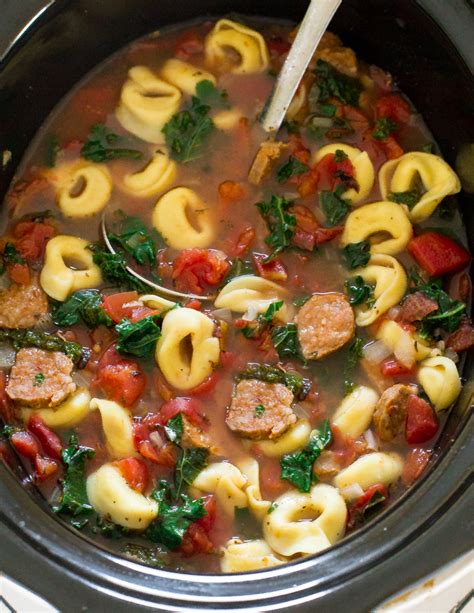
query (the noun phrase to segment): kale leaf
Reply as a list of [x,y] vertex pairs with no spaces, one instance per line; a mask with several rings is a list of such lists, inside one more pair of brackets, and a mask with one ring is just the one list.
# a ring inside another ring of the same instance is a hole
[[335,226],[347,215],[350,209],[351,201],[348,199],[342,198],[342,194],[346,191],[346,187],[342,184],[338,184],[333,192],[329,191],[322,191],[320,194],[320,201],[322,209],[330,226]]
[[271,254],[264,259],[264,262],[268,262],[274,258],[285,249],[289,247],[296,228],[296,217],[287,211],[293,203],[277,195],[272,195],[270,202],[260,202],[255,205],[267,224],[269,234],[264,241],[273,249]]
[[205,79],[197,83],[196,88],[196,95],[203,104],[219,107],[229,107],[227,91],[223,90],[221,91],[209,80]]
[[182,448],[175,469],[175,479],[176,499],[180,495],[185,484],[191,485],[194,480],[200,472],[204,469],[207,464],[207,460],[209,453],[208,449],[204,448]]
[[280,478],[290,482],[302,492],[306,493],[310,491],[311,485],[317,481],[317,477],[313,472],[313,464],[319,456],[322,450],[330,444],[332,440],[332,433],[328,419],[326,419],[319,430],[313,431],[306,447],[302,450],[284,455],[280,460],[281,472]]
[[145,225],[140,218],[133,216],[128,216],[122,213],[121,218],[121,229],[120,233],[109,233],[108,237],[111,242],[117,244],[134,258],[138,263],[143,265],[147,263],[151,265],[156,265],[156,247],[152,237]]
[[118,144],[121,139],[118,135],[113,133],[103,124],[94,124],[91,128],[88,138],[81,150],[81,156],[90,161],[99,163],[111,160],[124,158],[137,160],[142,158],[143,155],[141,151],[124,148],[118,148],[114,146]]
[[354,389],[355,385],[352,379],[352,374],[362,356],[362,348],[364,344],[364,340],[356,336],[349,345],[344,370],[344,386],[346,393],[350,393]]
[[118,337],[116,348],[119,353],[125,353],[140,357],[149,357],[153,352],[157,341],[161,335],[161,330],[155,322],[161,316],[149,315],[134,323],[130,322],[128,319],[124,319],[115,327]]
[[277,178],[278,182],[282,183],[287,181],[290,177],[302,174],[308,171],[309,167],[305,164],[300,161],[295,157],[290,155],[288,161],[279,168],[277,172]]
[[91,328],[95,328],[100,325],[111,326],[113,321],[110,318],[103,310],[101,306],[102,302],[102,296],[98,289],[87,289],[74,292],[65,302],[53,305],[52,314],[53,323],[58,326],[71,326],[76,324],[81,320]]
[[79,445],[77,435],[72,433],[69,442],[69,446],[62,450],[62,460],[65,466],[62,497],[58,505],[53,509],[57,513],[61,513],[76,516],[83,514],[88,514],[92,512],[92,508],[87,497],[85,476],[86,460],[94,457],[95,451],[91,448]]
[[348,278],[345,282],[345,287],[348,298],[351,305],[359,305],[367,302],[368,309],[372,307],[375,301],[372,286],[366,283],[365,282],[362,276],[358,275],[355,277]]
[[319,88],[319,102],[324,102],[333,96],[343,103],[356,107],[359,105],[359,99],[362,88],[361,83],[356,79],[347,76],[341,73],[334,68],[326,61],[318,59],[315,71]]
[[104,279],[113,285],[114,287],[135,290],[141,293],[145,293],[149,291],[149,286],[145,284],[128,272],[127,267],[127,263],[123,254],[119,253],[112,254],[98,243],[88,245],[88,247],[93,253],[93,262],[100,267]]
[[270,303],[265,313],[258,315],[256,320],[249,321],[247,325],[242,330],[242,332],[246,338],[252,338],[261,336],[262,332],[271,324],[276,313],[280,310],[284,303],[283,301],[278,301]]
[[311,381],[302,377],[298,372],[292,371],[286,371],[283,367],[257,363],[249,363],[245,369],[238,373],[236,380],[239,381],[243,379],[255,379],[271,383],[280,383],[286,386],[295,396],[299,400],[303,400],[308,393],[311,386]]
[[226,276],[224,281],[224,285],[228,283],[233,279],[240,276],[254,273],[253,268],[250,262],[245,261],[237,257],[233,262],[230,269]]
[[128,543],[122,547],[121,551],[126,557],[130,559],[152,567],[162,567],[166,565],[166,563],[159,549],[155,547],[148,547],[132,543]]
[[398,130],[398,124],[391,119],[387,117],[383,117],[378,119],[377,118],[372,135],[376,140],[383,140],[387,138],[392,134]]
[[171,418],[164,427],[165,433],[168,439],[179,446],[183,432],[183,418],[182,413],[178,413],[178,414]]
[[25,260],[13,244],[8,241],[5,245],[2,256],[3,258],[4,264],[8,265],[9,264],[25,264]]
[[302,355],[298,339],[296,323],[291,322],[283,326],[276,326],[271,333],[272,342],[280,358],[285,359],[295,359],[305,363],[305,359]]
[[405,204],[408,208],[410,210],[418,203],[422,195],[418,189],[407,190],[409,191],[397,192],[390,192],[387,199],[398,204]]
[[342,256],[346,266],[350,269],[367,266],[371,256],[370,253],[370,243],[366,240],[355,243],[350,243],[345,246],[342,251]]

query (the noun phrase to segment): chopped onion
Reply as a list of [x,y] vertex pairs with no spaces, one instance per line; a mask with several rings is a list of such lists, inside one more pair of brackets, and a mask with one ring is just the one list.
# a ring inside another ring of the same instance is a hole
[[459,361],[459,357],[458,353],[453,350],[449,348],[447,348],[444,353],[444,356],[450,359],[455,363],[456,363]]
[[284,199],[287,200],[292,201],[297,199],[300,197],[298,193],[296,192],[284,192],[283,195]]
[[154,444],[156,448],[160,449],[165,443],[165,442],[162,437],[158,431],[152,431],[150,435],[150,441]]
[[416,355],[414,342],[413,338],[409,333],[404,331],[400,336],[395,345],[393,349],[393,352],[398,361],[404,366],[409,369],[412,368],[415,362]]
[[230,309],[224,308],[220,308],[222,309],[217,309],[213,311],[211,313],[213,317],[217,319],[222,320],[228,323],[232,323],[232,312]]
[[0,368],[11,368],[15,362],[15,358],[16,352],[11,346],[2,344],[0,347]]
[[333,121],[332,119],[327,117],[323,117],[313,116],[308,123],[312,127],[317,128],[315,127],[326,128],[331,128],[333,125]]
[[248,309],[246,313],[243,314],[242,319],[246,321],[251,321],[255,320],[258,314],[258,308],[256,304],[250,304]]
[[363,435],[367,443],[368,448],[372,450],[377,450],[378,448],[378,443],[374,434],[370,428],[363,433]]
[[365,345],[362,349],[363,356],[369,361],[373,363],[378,364],[388,357],[392,354],[392,350],[381,340],[376,340]]
[[364,494],[364,491],[358,483],[354,483],[340,490],[340,494],[347,500],[353,500],[358,498]]

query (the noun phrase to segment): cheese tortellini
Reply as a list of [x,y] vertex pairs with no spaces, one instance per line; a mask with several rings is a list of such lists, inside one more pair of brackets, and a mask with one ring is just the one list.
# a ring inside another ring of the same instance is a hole
[[219,339],[213,336],[214,324],[212,320],[201,312],[188,308],[178,308],[170,311],[164,317],[161,336],[157,344],[155,357],[159,367],[167,381],[175,388],[181,390],[192,389],[204,381],[218,364],[220,353]]
[[131,488],[117,467],[110,463],[106,463],[88,477],[86,483],[87,495],[90,503],[96,512],[103,517],[121,526],[135,530],[145,530],[158,514],[158,503]]
[[319,162],[322,158],[329,154],[335,154],[337,150],[346,154],[353,166],[355,171],[354,179],[357,181],[359,188],[357,192],[353,187],[343,193],[343,197],[350,199],[353,204],[360,202],[368,197],[372,190],[374,182],[374,169],[371,160],[367,153],[349,145],[341,143],[338,143],[325,146],[318,150],[315,157],[315,163]]
[[[247,74],[264,72],[269,64],[269,53],[265,42],[261,34],[240,23],[235,22],[228,19],[220,19],[205,39],[205,54],[207,62],[212,66],[226,66],[231,63],[230,72],[237,74]],[[232,63],[227,52],[227,48],[238,55],[238,64]]]
[[284,563],[285,559],[280,556],[277,556],[263,539],[243,542],[238,539],[231,539],[222,550],[221,570],[226,573],[241,572],[270,568]]
[[146,306],[155,310],[159,311],[160,314],[164,314],[165,312],[177,307],[177,303],[164,298],[161,296],[153,294],[147,294],[139,296],[139,300]]
[[[364,490],[373,485],[380,483],[387,486],[395,482],[400,478],[403,468],[403,461],[399,455],[395,453],[374,452],[361,456],[357,460],[341,471],[334,477],[333,482],[336,487],[340,490],[344,490],[352,485],[357,484]],[[348,494],[344,492],[347,497],[352,498],[352,492]]]
[[332,423],[339,428],[342,433],[353,438],[357,438],[367,430],[371,422],[373,413],[378,400],[380,396],[372,389],[365,386],[358,386],[349,394],[345,397],[337,409],[332,419]]
[[57,191],[57,202],[61,211],[66,217],[77,218],[82,218],[95,215],[102,211],[110,199],[112,191],[112,182],[110,174],[105,166],[97,164],[84,164],[80,163],[58,171],[59,183]]
[[377,339],[382,340],[387,347],[391,350],[399,362],[407,368],[412,368],[415,362],[422,360],[432,355],[439,353],[439,349],[433,349],[422,340],[417,337],[406,330],[396,322],[392,320],[387,320],[382,323],[377,333]]
[[189,95],[196,95],[196,87],[199,82],[204,80],[212,82],[215,86],[216,81],[215,77],[210,73],[187,62],[175,58],[171,58],[166,61],[161,68],[160,75],[164,80],[173,85],[183,92]]
[[[59,235],[49,240],[46,247],[44,265],[40,275],[40,285],[47,295],[57,301],[65,301],[69,295],[78,290],[96,287],[102,283],[102,277],[100,269],[93,261],[92,251],[88,249],[89,241],[75,236]],[[72,269],[68,264],[75,267]]]
[[208,205],[191,189],[184,187],[178,187],[171,190],[161,197],[155,206],[152,217],[152,222],[155,228],[169,245],[175,249],[198,248],[204,248],[210,245],[215,235],[215,226],[212,213]]
[[123,128],[145,141],[156,144],[164,143],[163,127],[168,121],[179,109],[181,98],[181,92],[177,87],[159,78],[148,68],[144,66],[135,66],[129,70],[128,78],[122,88],[119,106],[116,110],[116,116]]
[[192,484],[192,488],[201,492],[214,494],[220,506],[229,516],[233,516],[236,508],[243,508],[248,506],[248,501],[247,496],[244,490],[247,484],[247,479],[237,467],[228,462],[218,462],[209,465],[201,471]]
[[66,400],[57,407],[33,410],[24,408],[21,412],[23,421],[27,423],[32,415],[38,416],[49,428],[72,428],[81,422],[90,413],[90,394],[86,387],[80,388]]
[[371,257],[367,266],[362,268],[356,269],[353,274],[362,277],[366,283],[374,285],[373,295],[375,302],[370,306],[365,304],[356,306],[356,325],[363,327],[370,325],[381,315],[400,302],[406,290],[408,281],[404,268],[401,265],[395,258],[388,255],[378,254]]
[[457,398],[461,390],[461,383],[456,365],[451,359],[443,356],[436,356],[424,360],[421,364],[418,373],[418,380],[435,408],[438,411],[448,408]]
[[272,440],[264,440],[258,442],[258,447],[267,457],[280,457],[285,454],[293,452],[306,446],[309,440],[311,432],[311,425],[307,419],[300,419],[282,435],[276,439]]
[[132,417],[131,412],[113,401],[95,398],[91,400],[90,406],[91,410],[98,409],[101,415],[103,429],[108,449],[112,457],[119,459],[138,455],[133,442]]
[[213,122],[216,128],[223,131],[229,131],[235,128],[238,124],[240,120],[243,116],[243,114],[239,108],[235,107],[234,108],[222,110],[215,113],[212,117]]
[[259,473],[259,464],[254,458],[248,457],[236,463],[241,472],[247,479],[245,490],[247,497],[248,506],[255,516],[261,520],[268,511],[271,503],[262,499],[260,488]]
[[[224,287],[219,293],[215,301],[216,308],[228,308],[234,312],[243,313],[247,312],[250,308],[254,308],[258,314],[266,311],[269,305],[273,302],[281,300],[285,297],[287,292],[284,288],[277,284],[264,278],[252,275],[242,275],[233,279],[228,283]],[[285,303],[275,314],[276,318],[286,319],[287,311]]]
[[390,193],[406,192],[412,190],[418,180],[420,180],[425,191],[418,202],[407,212],[410,219],[416,223],[423,221],[431,215],[444,197],[458,193],[461,189],[460,181],[456,174],[446,162],[439,156],[423,152],[409,152],[394,160],[387,161],[380,170],[379,177],[380,185],[383,199],[387,199]]
[[340,540],[344,536],[346,524],[347,508],[343,498],[334,487],[324,484],[319,484],[312,487],[310,493],[291,492],[283,495],[276,499],[272,513],[267,515],[263,524],[264,537],[269,546],[280,555],[291,556],[297,554],[312,554],[323,550]]
[[172,184],[176,177],[177,173],[177,166],[175,162],[169,158],[168,153],[165,148],[156,150],[152,157],[145,167],[135,172],[127,174],[122,178],[122,185],[125,190],[136,197],[146,198],[157,194],[163,191]]
[[370,253],[392,255],[397,254],[405,248],[412,236],[412,226],[403,208],[392,202],[381,201],[364,205],[351,212],[347,218],[345,227],[341,237],[341,245],[345,246],[351,243],[357,243],[368,239],[371,243]]

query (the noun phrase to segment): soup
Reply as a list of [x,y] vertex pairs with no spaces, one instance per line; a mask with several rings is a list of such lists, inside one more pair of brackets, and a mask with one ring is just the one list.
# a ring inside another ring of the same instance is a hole
[[384,71],[364,63],[332,33],[324,37],[289,108],[281,131],[269,139],[258,121],[295,34],[284,24],[223,19],[193,27],[185,26],[135,42],[86,77],[55,110],[26,155],[5,201],[1,246],[3,270],[0,304],[1,409],[5,435],[59,518],[98,543],[146,564],[200,572],[234,572],[264,569],[325,550],[381,512],[418,479],[428,463],[446,412],[460,393],[459,356],[474,343],[474,331],[465,313],[470,291],[464,230],[453,197],[461,188],[457,176],[441,157],[421,117]]

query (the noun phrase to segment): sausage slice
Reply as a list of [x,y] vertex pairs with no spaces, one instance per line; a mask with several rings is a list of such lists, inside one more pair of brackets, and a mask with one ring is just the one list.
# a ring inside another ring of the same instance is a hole
[[275,163],[280,157],[282,153],[289,145],[280,141],[269,140],[264,142],[260,145],[249,172],[248,178],[249,182],[255,185],[260,185],[269,174]]
[[35,348],[26,348],[20,350],[17,354],[15,363],[12,369],[6,389],[6,392],[10,399],[21,405],[36,408],[54,407],[62,402],[77,388],[71,377],[71,373],[73,369],[73,361],[61,352],[49,352]]
[[376,406],[373,417],[373,421],[376,432],[381,440],[387,442],[395,438],[403,429],[405,425],[407,413],[408,401],[410,395],[416,393],[416,386],[397,384],[385,389]]
[[0,327],[13,329],[20,328],[29,328],[37,325],[48,315],[48,305],[47,296],[38,285],[33,283],[25,286],[13,284],[7,289],[0,291]]
[[344,294],[340,293],[314,294],[301,308],[296,318],[298,329],[298,337],[303,355],[306,359],[320,359],[336,351],[348,342],[353,336],[355,328],[354,313]]
[[294,398],[293,394],[287,387],[280,383],[270,383],[253,379],[239,381],[226,418],[226,423],[231,430],[245,437],[257,440],[276,438],[285,432],[290,426],[296,422],[296,416],[291,407]]

